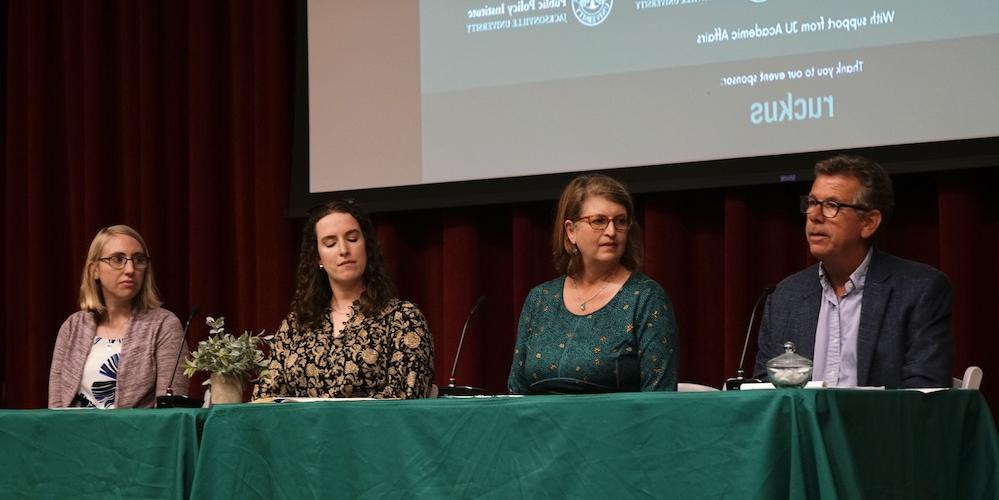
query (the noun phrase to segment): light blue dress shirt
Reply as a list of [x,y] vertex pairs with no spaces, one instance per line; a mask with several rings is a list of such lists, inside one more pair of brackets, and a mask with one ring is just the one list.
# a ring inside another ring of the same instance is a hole
[[846,293],[841,297],[837,297],[834,287],[829,283],[822,265],[819,266],[819,277],[822,289],[822,298],[817,325],[813,365],[813,380],[825,382],[827,386],[838,387],[857,387],[857,340],[859,329],[864,286],[873,250],[869,250],[861,264],[850,276],[846,284]]

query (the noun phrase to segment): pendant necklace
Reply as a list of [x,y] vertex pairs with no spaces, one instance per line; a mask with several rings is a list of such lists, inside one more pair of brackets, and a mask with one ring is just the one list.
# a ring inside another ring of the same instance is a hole
[[[347,322],[350,317],[351,310],[349,307],[347,311],[338,310],[331,300],[330,306],[331,310],[329,317],[334,330],[333,335],[334,338],[339,338],[344,335],[344,330],[347,326]],[[337,330],[337,326],[336,315],[343,315],[344,318],[339,330]]]
[[[604,277],[605,284],[595,293],[588,298],[579,302],[579,307],[581,311],[586,311],[586,304],[602,293],[611,284],[610,279],[616,273],[616,269]],[[577,284],[577,280],[573,277],[573,286],[576,291],[578,297],[579,289]]]

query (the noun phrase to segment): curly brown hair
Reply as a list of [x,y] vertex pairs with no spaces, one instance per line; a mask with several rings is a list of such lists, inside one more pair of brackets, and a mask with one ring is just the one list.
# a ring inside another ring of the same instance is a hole
[[319,267],[318,241],[316,231],[316,225],[319,220],[332,213],[343,213],[351,215],[359,225],[365,244],[367,262],[362,277],[365,287],[359,300],[360,310],[366,315],[372,315],[383,309],[396,295],[395,287],[387,273],[377,236],[376,228],[368,215],[355,202],[335,200],[313,209],[304,228],[296,277],[296,287],[291,304],[291,310],[296,316],[300,324],[319,328],[332,299],[332,290],[326,272]]

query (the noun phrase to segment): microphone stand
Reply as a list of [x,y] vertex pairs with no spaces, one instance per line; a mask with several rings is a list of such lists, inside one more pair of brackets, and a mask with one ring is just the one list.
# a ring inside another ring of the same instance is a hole
[[761,380],[754,378],[745,378],[744,361],[756,314],[761,303],[775,291],[776,287],[772,286],[767,288],[754,304],[745,337],[744,344],[736,376],[725,380],[724,386],[725,390],[740,390],[743,383],[760,383]]
[[203,406],[203,401],[195,398],[191,398],[185,395],[175,395],[173,392],[172,384],[176,375],[176,371],[183,353],[187,340],[187,335],[191,322],[197,314],[199,310],[199,305],[194,305],[184,327],[182,342],[180,346],[174,368],[171,374],[170,382],[165,390],[166,394],[156,397],[156,408],[198,408]]
[[456,385],[455,373],[464,339],[469,323],[474,314],[484,301],[487,298],[483,295],[477,300],[465,321],[460,337],[458,346],[447,386],[439,389],[438,393],[440,397],[472,396],[485,394],[487,391],[481,388],[465,385],[459,386]]

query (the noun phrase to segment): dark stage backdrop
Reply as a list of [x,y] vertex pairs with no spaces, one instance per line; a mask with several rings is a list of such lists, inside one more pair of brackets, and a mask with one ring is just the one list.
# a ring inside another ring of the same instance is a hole
[[[89,242],[99,227],[122,222],[138,228],[151,247],[157,280],[168,307],[182,318],[194,303],[204,311],[191,331],[194,341],[207,336],[202,315],[227,316],[227,324],[240,329],[275,330],[286,310],[291,290],[300,222],[284,219],[291,162],[293,12],[286,2],[100,2],[13,0],[3,3],[6,70],[3,129],[3,296],[0,305],[0,376],[4,381],[3,408],[44,407],[51,349],[61,322],[75,310],[82,262]],[[681,334],[680,379],[717,386],[736,369],[751,305],[764,288],[810,263],[796,200],[809,186],[800,183],[650,194],[638,197],[638,218],[645,230],[646,272],[663,285],[674,301]],[[552,277],[549,236],[554,201],[533,203],[378,214],[379,236],[402,295],[421,305],[436,337],[436,383],[445,385],[464,318],[479,294],[489,298],[470,328],[457,380],[503,392],[520,308],[530,287]],[[993,309],[999,302],[995,257],[999,239],[999,167],[896,176],[898,211],[882,247],[891,252],[939,267],[951,277],[955,290],[956,376],[965,365],[978,364],[986,370],[983,389],[993,406],[999,401],[999,358],[991,354],[999,343]]]

